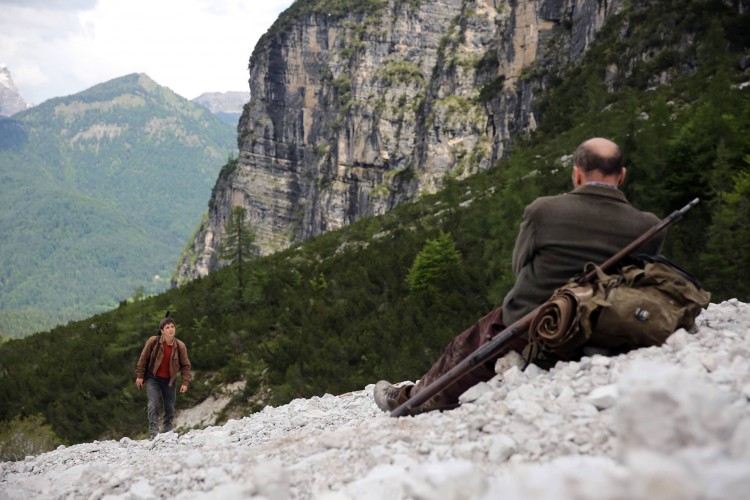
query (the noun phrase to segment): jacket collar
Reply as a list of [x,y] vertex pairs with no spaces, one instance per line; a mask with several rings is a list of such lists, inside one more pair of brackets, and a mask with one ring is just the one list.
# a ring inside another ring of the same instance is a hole
[[[168,345],[165,340],[162,336],[159,336],[159,343],[163,345]],[[173,340],[172,347],[173,347],[177,344],[178,340],[175,336]]]
[[627,203],[628,201],[623,192],[616,188],[612,188],[593,184],[584,184],[572,190],[571,194],[599,196],[605,197]]

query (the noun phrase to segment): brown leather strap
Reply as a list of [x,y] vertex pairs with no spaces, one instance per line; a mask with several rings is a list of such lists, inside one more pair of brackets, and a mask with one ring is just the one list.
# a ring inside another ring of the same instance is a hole
[[149,362],[146,369],[146,374],[145,372],[144,377],[150,373],[155,360],[155,356],[156,350],[154,347],[158,344],[160,337],[155,335],[154,339],[155,339],[151,344],[151,351],[149,355]]

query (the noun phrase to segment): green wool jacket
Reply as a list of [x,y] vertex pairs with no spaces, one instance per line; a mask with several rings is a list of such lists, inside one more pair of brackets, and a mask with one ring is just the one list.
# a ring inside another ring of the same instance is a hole
[[[503,324],[510,325],[550,298],[553,292],[574,276],[582,272],[588,261],[599,265],[660,221],[656,215],[638,210],[629,203],[623,193],[617,189],[599,185],[586,184],[581,186],[566,194],[539,198],[526,207],[512,257],[512,267],[517,280],[503,302]],[[664,239],[664,231],[634,253],[658,254]]]

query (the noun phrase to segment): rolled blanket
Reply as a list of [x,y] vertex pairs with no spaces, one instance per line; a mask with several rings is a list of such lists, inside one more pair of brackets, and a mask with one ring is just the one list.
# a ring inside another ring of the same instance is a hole
[[582,306],[593,298],[593,287],[589,285],[582,285],[570,284],[558,289],[549,300],[540,306],[529,327],[529,339],[534,348],[543,352],[552,353],[563,358],[567,358],[568,354],[580,347],[587,339],[587,334],[580,326]]

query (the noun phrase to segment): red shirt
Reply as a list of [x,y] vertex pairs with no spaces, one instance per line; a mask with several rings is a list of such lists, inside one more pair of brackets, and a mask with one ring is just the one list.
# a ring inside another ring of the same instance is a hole
[[156,376],[164,378],[170,378],[169,366],[171,358],[173,347],[165,343],[162,344],[164,351],[164,356],[155,374]]

